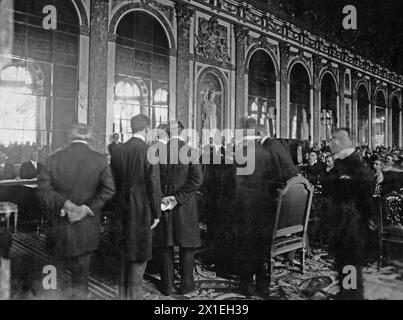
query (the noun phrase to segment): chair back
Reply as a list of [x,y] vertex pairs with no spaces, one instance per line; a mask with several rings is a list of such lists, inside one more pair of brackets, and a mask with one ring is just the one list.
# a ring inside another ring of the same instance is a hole
[[392,192],[382,197],[381,212],[381,221],[382,225],[390,225],[403,227],[403,195],[396,192]]
[[294,234],[306,231],[311,207],[314,188],[309,182],[309,181],[300,175],[298,175],[288,181],[285,187],[281,192],[279,197],[273,233],[273,240],[280,237]]

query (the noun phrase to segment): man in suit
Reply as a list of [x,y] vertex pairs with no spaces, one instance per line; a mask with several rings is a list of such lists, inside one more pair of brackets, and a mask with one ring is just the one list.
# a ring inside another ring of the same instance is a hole
[[48,158],[47,162],[38,179],[40,197],[45,201],[50,213],[49,222],[50,226],[49,237],[54,240],[54,253],[58,270],[63,270],[67,267],[71,268],[73,294],[69,298],[78,299],[86,299],[88,292],[88,279],[91,255],[98,247],[100,239],[100,227],[101,223],[100,212],[106,201],[112,198],[115,192],[115,186],[111,172],[104,156],[90,149],[88,143],[92,136],[90,128],[83,124],[75,124],[69,134],[71,145]]
[[[165,196],[171,201],[174,208],[163,213],[163,217],[161,222],[156,229],[153,245],[157,248],[160,261],[161,287],[161,291],[168,296],[172,293],[174,280],[174,246],[179,244],[180,250],[181,280],[180,293],[185,294],[189,293],[195,289],[195,284],[193,275],[194,261],[194,249],[201,245],[197,205],[196,192],[202,184],[203,179],[201,166],[193,149],[187,145],[181,134],[183,127],[182,123],[174,121],[170,123],[169,130],[170,139],[168,145],[168,163],[166,167]],[[185,155],[189,157],[190,161],[184,161],[179,155]]]
[[277,139],[270,138],[266,133],[264,129],[259,128],[259,132],[260,136],[263,136],[261,143],[265,150],[269,153],[271,160],[271,167],[270,165],[271,174],[270,175],[275,188],[279,188],[285,185],[287,181],[298,174],[298,170],[295,165],[291,156],[290,151],[286,149],[285,145],[283,144]]
[[308,161],[309,163],[306,169],[307,178],[311,184],[315,185],[319,182],[323,172],[321,165],[318,162],[318,156],[316,152],[312,152],[309,154]]
[[[339,277],[339,288],[340,286],[339,298],[348,300],[363,299],[363,286],[362,267],[365,257],[365,246],[368,241],[368,227],[371,213],[373,209],[371,205],[372,192],[372,177],[370,171],[365,165],[359,153],[355,151],[349,133],[348,129],[337,129],[333,135],[331,143],[331,149],[334,154],[335,164],[334,164],[336,175],[327,185],[327,191],[333,203],[333,212],[329,215],[332,234],[329,249],[335,257],[335,262]],[[348,274],[344,274],[343,270],[345,266],[354,266],[356,274],[356,289],[351,289],[345,288],[343,279]]]
[[112,140],[114,140],[109,144],[108,149],[110,156],[112,157],[117,148],[122,144],[119,141],[119,135],[118,133],[114,133],[112,136]]
[[20,178],[25,179],[32,179],[37,178],[40,173],[41,173],[43,166],[42,164],[38,162],[38,152],[34,150],[31,154],[31,160],[27,162],[25,162],[21,165],[20,174]]
[[160,170],[158,164],[154,164],[147,159],[149,147],[146,142],[147,132],[150,126],[150,120],[147,116],[140,114],[131,119],[133,137],[117,149],[112,158],[111,165],[117,188],[117,194],[118,208],[123,227],[121,288],[120,293],[122,299],[130,299],[139,300],[143,299],[142,282],[147,263],[152,257],[152,229],[159,223],[161,202]]
[[[272,180],[274,168],[271,155],[261,143],[256,121],[250,118],[245,121],[244,126],[246,133],[242,147],[237,146],[236,153],[242,153],[247,156],[247,163],[243,164],[237,163],[238,167],[247,165],[250,166],[249,161],[254,161],[254,171],[248,175],[235,175],[235,198],[233,210],[233,216],[235,220],[238,239],[236,244],[238,251],[240,286],[241,293],[247,296],[251,296],[257,293],[264,295],[268,295],[270,282],[270,277],[265,267],[266,263],[270,263],[270,253],[273,223],[275,215],[277,191],[277,179]],[[256,275],[256,291],[253,285],[253,276]],[[239,155],[235,159],[242,159]]]

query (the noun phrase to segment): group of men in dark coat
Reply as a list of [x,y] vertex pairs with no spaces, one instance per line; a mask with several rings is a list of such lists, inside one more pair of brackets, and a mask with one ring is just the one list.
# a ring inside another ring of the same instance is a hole
[[[122,211],[122,219],[125,231],[124,236],[128,239],[124,257],[133,264],[139,264],[138,271],[129,270],[127,284],[125,279],[122,283],[123,287],[135,288],[136,294],[127,296],[131,298],[142,299],[141,284],[133,279],[142,279],[148,259],[154,258],[161,277],[161,291],[168,296],[174,291],[174,246],[180,246],[181,283],[180,291],[183,295],[196,289],[193,276],[194,258],[194,248],[201,246],[196,196],[196,192],[202,183],[202,177],[201,166],[195,160],[185,164],[180,158],[180,153],[187,148],[190,155],[192,151],[181,136],[183,125],[179,122],[172,121],[169,126],[162,129],[166,137],[150,147],[145,142],[146,132],[150,125],[149,119],[142,114],[133,118],[132,125],[134,135],[132,139],[118,148],[112,157],[111,167],[115,177],[119,202]],[[151,154],[158,155],[158,163],[151,164]],[[170,205],[170,209],[161,212],[161,202]],[[166,136],[170,138],[168,143]]]
[[[142,282],[147,263],[151,258],[155,261],[161,276],[161,291],[168,296],[174,291],[174,246],[180,246],[181,294],[187,294],[195,289],[193,274],[195,249],[201,245],[196,193],[203,183],[203,173],[197,152],[185,142],[181,134],[184,126],[177,120],[160,129],[164,135],[151,147],[145,142],[151,121],[144,115],[136,115],[131,121],[133,138],[115,148],[109,167],[104,156],[89,149],[88,142],[91,138],[91,131],[87,125],[75,125],[70,133],[71,145],[49,158],[39,177],[39,193],[48,208],[50,226],[48,240],[52,242],[57,263],[63,270],[67,265],[72,271],[73,298],[85,298],[88,293],[88,277],[91,255],[99,246],[100,212],[105,203],[115,196],[114,210],[122,224],[122,248],[121,298],[143,299]],[[235,148],[235,161],[226,173],[226,182],[231,192],[224,198],[228,208],[227,212],[236,230],[235,242],[232,247],[236,253],[241,293],[250,296],[257,292],[267,296],[270,284],[270,250],[278,192],[298,171],[286,147],[278,140],[268,137],[264,129],[251,118],[244,123],[245,134],[243,142]],[[349,298],[362,298],[362,249],[370,208],[367,201],[370,196],[370,180],[360,156],[354,152],[347,131],[338,130],[332,140],[332,150],[335,154],[337,173],[327,185],[327,193],[333,198],[336,209],[332,219],[334,233],[332,245],[340,278],[344,276],[343,269],[346,264],[356,267],[358,275],[358,289],[353,292],[341,287],[341,296]],[[253,170],[245,174],[238,174],[237,169],[247,168],[253,162]],[[236,162],[243,157],[236,152],[247,155],[245,163]],[[151,161],[156,154],[159,161]],[[253,283],[254,275],[256,279],[255,287]]]
[[[162,142],[151,147],[145,142],[151,121],[144,114],[133,117],[131,121],[133,136],[130,140],[114,149],[110,167],[104,156],[89,149],[88,143],[91,138],[90,129],[84,125],[75,125],[70,134],[71,146],[50,157],[38,180],[40,193],[49,211],[49,224],[48,240],[55,255],[56,263],[62,271],[69,267],[72,272],[72,294],[67,298],[85,298],[88,293],[88,277],[91,255],[99,246],[100,222],[100,208],[115,195],[114,211],[118,216],[123,229],[121,248],[122,257],[121,288],[121,299],[143,299],[142,280],[148,261],[152,259],[153,245],[161,277],[161,291],[168,295],[172,293],[174,280],[174,246],[179,244],[182,278],[180,292],[186,294],[196,289],[193,276],[194,256],[194,248],[201,246],[196,197],[196,192],[202,183],[202,173],[200,164],[196,160],[186,164],[179,158],[184,148],[188,148],[189,154],[193,154],[191,149],[180,136],[183,126],[180,122],[172,122],[167,133],[170,137],[169,146]],[[165,151],[165,160],[155,163],[150,160],[150,153]],[[161,213],[162,202],[170,209]]]

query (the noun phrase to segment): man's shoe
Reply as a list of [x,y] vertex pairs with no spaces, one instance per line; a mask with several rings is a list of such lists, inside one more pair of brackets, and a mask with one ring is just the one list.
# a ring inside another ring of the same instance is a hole
[[270,290],[268,286],[257,285],[256,287],[256,291],[261,295],[267,297],[270,295]]
[[241,282],[239,288],[242,295],[249,296],[255,296],[256,294],[256,292],[252,284],[245,282]]
[[160,287],[160,291],[163,295],[168,296],[170,296],[172,294],[173,290],[173,288],[171,287]]
[[182,282],[179,289],[180,294],[184,295],[187,294],[191,293],[191,292],[195,291],[196,287],[194,280],[193,282],[188,282],[186,283]]

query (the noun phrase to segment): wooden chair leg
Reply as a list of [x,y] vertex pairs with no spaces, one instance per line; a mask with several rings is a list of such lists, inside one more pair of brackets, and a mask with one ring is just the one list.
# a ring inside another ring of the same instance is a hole
[[14,233],[17,233],[18,215],[18,211],[17,210],[14,214]]
[[303,275],[304,271],[305,257],[306,249],[304,248],[302,248],[301,259],[301,272]]
[[378,252],[379,250],[378,255],[378,271],[380,270],[382,266],[383,254],[383,246],[382,239],[379,241]]
[[308,256],[312,256],[311,248],[310,245],[308,233],[305,230],[305,244],[306,252]]

